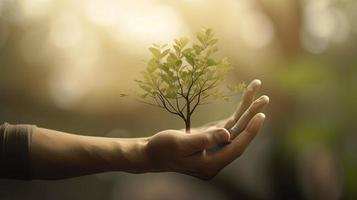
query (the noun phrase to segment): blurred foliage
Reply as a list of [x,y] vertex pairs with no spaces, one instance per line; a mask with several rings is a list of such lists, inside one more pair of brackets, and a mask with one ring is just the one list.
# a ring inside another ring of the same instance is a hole
[[[160,56],[168,47],[161,50],[154,46],[149,55],[146,47],[155,42],[169,43],[174,38],[186,35],[187,39],[176,40],[183,47],[187,40],[192,40],[200,27],[212,27],[220,41],[220,49],[216,57],[229,57],[233,68],[229,73],[228,84],[233,84],[240,80],[247,82],[257,77],[263,81],[262,93],[269,95],[271,102],[266,110],[267,120],[263,130],[241,158],[230,165],[212,182],[202,182],[186,177],[163,174],[146,176],[147,183],[139,176],[119,175],[110,177],[94,176],[76,179],[69,182],[22,184],[19,192],[17,182],[0,181],[0,195],[6,199],[34,199],[50,197],[61,199],[97,199],[96,191],[113,199],[117,197],[148,199],[152,196],[168,199],[176,196],[189,199],[185,194],[193,194],[191,198],[221,199],[357,199],[357,136],[356,132],[357,100],[357,4],[355,0],[296,0],[280,1],[240,0],[175,1],[147,0],[136,1],[108,0],[99,1],[3,0],[0,4],[0,120],[15,123],[30,123],[49,128],[91,135],[123,137],[148,136],[160,130],[170,128],[183,128],[180,123],[169,115],[125,98],[117,91],[138,89],[134,82],[147,65],[137,62],[143,58],[152,58]],[[231,102],[217,102],[208,106],[202,106],[196,114],[193,126],[229,116],[236,106]],[[138,185],[146,189],[142,196],[137,192]],[[169,64],[170,51],[162,62]],[[83,192],[83,187],[97,189]],[[49,190],[40,194],[30,191]]]

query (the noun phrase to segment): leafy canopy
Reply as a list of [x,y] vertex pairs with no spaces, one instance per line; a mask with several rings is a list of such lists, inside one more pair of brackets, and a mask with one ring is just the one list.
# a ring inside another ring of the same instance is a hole
[[[211,29],[204,29],[196,34],[196,41],[189,47],[189,40],[184,37],[175,39],[171,48],[166,44],[153,44],[149,49],[153,57],[147,63],[147,67],[143,74],[143,80],[135,80],[144,92],[140,96],[141,98],[152,101],[142,101],[145,103],[163,108],[170,112],[179,116],[186,122],[190,120],[190,117],[198,105],[204,104],[206,99],[212,96],[217,97],[227,98],[218,86],[225,78],[231,67],[226,58],[216,59],[212,56],[219,50],[217,44],[218,40]],[[229,87],[231,91],[236,92],[240,90],[242,85]]]

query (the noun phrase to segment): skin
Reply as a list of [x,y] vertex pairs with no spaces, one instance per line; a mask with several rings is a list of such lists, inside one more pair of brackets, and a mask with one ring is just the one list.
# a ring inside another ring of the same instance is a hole
[[30,151],[33,179],[58,179],[74,177],[96,173],[112,171],[121,171],[133,173],[160,172],[176,172],[208,180],[217,175],[222,169],[241,155],[262,127],[265,117],[262,111],[269,101],[268,97],[264,95],[255,100],[255,97],[261,86],[261,81],[253,80],[243,92],[242,100],[239,104],[237,109],[229,118],[219,121],[210,123],[204,126],[192,129],[190,134],[186,134],[184,130],[168,130],[162,131],[150,137],[128,139],[84,136],[72,134],[41,128],[33,129],[31,152]]

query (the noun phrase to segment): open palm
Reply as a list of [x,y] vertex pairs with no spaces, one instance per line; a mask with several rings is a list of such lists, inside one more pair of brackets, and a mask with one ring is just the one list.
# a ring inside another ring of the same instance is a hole
[[222,169],[242,154],[250,142],[255,136],[261,128],[265,118],[264,114],[260,113],[264,107],[269,102],[269,98],[264,95],[255,100],[255,97],[261,86],[260,80],[254,80],[248,85],[243,94],[242,99],[236,111],[229,118],[219,121],[210,123],[198,128],[192,129],[192,134],[188,134],[183,131],[177,130],[166,130],[158,133],[150,138],[147,147],[147,152],[149,156],[153,171],[173,171],[190,175],[203,179],[211,179]]

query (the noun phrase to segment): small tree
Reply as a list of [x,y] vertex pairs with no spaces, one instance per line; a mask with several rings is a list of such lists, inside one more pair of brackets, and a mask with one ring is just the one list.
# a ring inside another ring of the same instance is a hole
[[[208,97],[218,97],[228,99],[230,95],[224,95],[219,85],[225,78],[231,67],[226,58],[218,59],[214,59],[212,56],[218,49],[217,45],[218,39],[215,38],[211,29],[205,29],[195,35],[198,41],[191,46],[193,47],[188,47],[189,40],[184,37],[179,39],[175,39],[171,49],[166,45],[154,44],[149,49],[153,57],[147,63],[147,67],[143,74],[143,80],[136,80],[141,89],[145,90],[144,94],[140,94],[141,102],[162,108],[173,114],[178,116],[185,122],[186,132],[190,133],[191,121],[192,115],[198,106],[207,103]],[[228,87],[231,91],[236,92],[240,90],[242,85]]]

